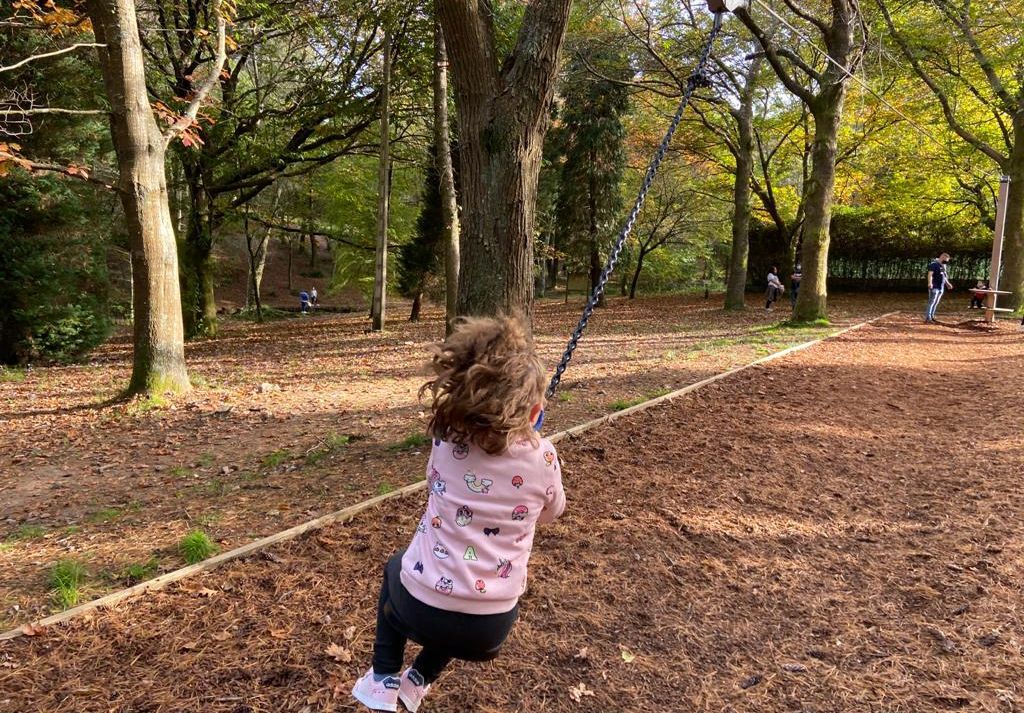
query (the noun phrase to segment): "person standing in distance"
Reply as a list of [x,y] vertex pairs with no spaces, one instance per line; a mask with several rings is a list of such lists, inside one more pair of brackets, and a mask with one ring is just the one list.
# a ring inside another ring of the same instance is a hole
[[934,323],[936,310],[946,288],[953,289],[953,285],[948,279],[946,266],[950,259],[950,254],[943,252],[929,264],[926,277],[929,297],[925,314],[925,323]]

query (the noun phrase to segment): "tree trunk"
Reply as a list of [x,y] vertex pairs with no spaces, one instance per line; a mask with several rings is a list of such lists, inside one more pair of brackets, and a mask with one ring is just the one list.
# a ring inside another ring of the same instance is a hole
[[840,126],[845,85],[840,85],[837,96],[833,97],[828,108],[815,112],[815,134],[811,152],[812,165],[806,193],[805,218],[801,259],[803,274],[794,314],[795,321],[810,321],[827,318],[827,295],[828,255],[834,186],[838,131]]
[[187,228],[184,240],[181,244],[181,259],[182,265],[181,284],[185,335],[190,338],[216,336],[217,319],[212,258],[213,235],[212,199],[206,188],[207,182],[199,163],[185,164],[185,175],[189,193],[190,207]]
[[1008,164],[1007,174],[1011,180],[1007,200],[1003,256],[1003,276],[1001,282],[1001,289],[1012,291],[1013,295],[1008,295],[1000,299],[1001,305],[1021,311],[1024,307],[1024,110],[1014,116],[1013,127],[1014,141]]
[[738,123],[739,137],[736,159],[736,171],[734,179],[734,191],[732,229],[732,240],[725,301],[725,310],[745,310],[745,296],[747,280],[749,249],[749,236],[751,213],[751,178],[753,167],[753,152],[754,138],[752,120],[742,120]]
[[411,322],[420,322],[420,317],[422,301],[422,291],[417,291],[413,299],[409,320]]
[[643,247],[640,248],[636,268],[633,274],[629,290],[629,299],[635,299],[638,285],[642,270],[646,253]]
[[293,249],[292,240],[288,239],[286,243],[287,245],[287,288],[290,293],[293,289]]
[[190,387],[184,359],[183,330],[174,228],[170,213],[166,174],[164,141],[150,107],[145,80],[145,72],[134,3],[129,0],[87,0],[87,10],[98,42],[106,45],[98,51],[106,92],[111,110],[111,127],[119,169],[119,190],[126,219],[132,262],[134,326],[134,356],[129,391],[152,393],[187,391]]
[[542,147],[571,0],[535,0],[526,6],[515,49],[499,69],[490,5],[479,0],[437,0],[437,8],[452,66],[457,107],[461,170],[462,232],[458,308],[459,314],[489,315],[520,312],[529,318],[532,309],[533,287],[533,238],[537,189]]
[[434,140],[437,152],[435,159],[440,183],[441,211],[445,246],[446,314],[446,336],[451,334],[458,307],[460,254],[460,231],[451,148],[448,109],[448,57],[440,21],[436,20],[434,29],[435,51],[435,67],[433,81]]
[[749,232],[751,216],[751,201],[754,160],[755,133],[753,109],[757,80],[761,72],[763,57],[759,56],[753,59],[745,74],[738,110],[732,113],[736,121],[737,139],[735,147],[736,169],[734,180],[734,209],[732,223],[732,240],[727,278],[725,305],[726,310],[745,310],[745,294],[747,281],[749,250]]
[[391,33],[385,30],[383,58],[383,69],[380,114],[381,133],[379,159],[378,191],[377,242],[376,248],[374,289],[371,310],[372,331],[383,332],[386,317],[387,267],[387,253],[389,218],[390,128],[389,122],[390,116]]

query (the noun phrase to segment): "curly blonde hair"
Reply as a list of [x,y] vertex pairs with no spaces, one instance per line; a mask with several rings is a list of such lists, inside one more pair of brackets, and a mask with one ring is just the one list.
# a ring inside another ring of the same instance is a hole
[[513,317],[485,318],[459,318],[452,333],[443,343],[432,348],[433,355],[430,367],[436,376],[421,387],[420,396],[429,391],[433,399],[431,407],[432,415],[428,430],[432,437],[463,445],[474,444],[493,456],[504,452],[514,440],[525,438],[536,439],[530,419],[532,407],[542,402],[545,385],[545,374],[542,362],[535,354],[526,328],[521,319]]

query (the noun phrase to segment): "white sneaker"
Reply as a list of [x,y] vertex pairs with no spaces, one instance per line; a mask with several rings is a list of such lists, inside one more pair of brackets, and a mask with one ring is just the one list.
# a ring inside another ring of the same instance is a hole
[[409,668],[402,675],[399,693],[399,698],[403,704],[410,713],[416,713],[424,698],[430,690],[430,685],[426,684],[422,676],[414,668]]
[[389,676],[380,681],[375,681],[372,667],[357,681],[352,690],[352,694],[355,699],[372,710],[396,712],[401,681],[397,676]]

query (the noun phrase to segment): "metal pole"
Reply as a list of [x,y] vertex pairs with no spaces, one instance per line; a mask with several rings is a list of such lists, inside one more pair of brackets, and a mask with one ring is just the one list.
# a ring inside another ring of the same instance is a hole
[[1007,200],[1011,177],[1003,175],[1000,180],[1000,186],[998,194],[994,239],[991,257],[989,288],[993,293],[987,295],[985,321],[989,323],[995,323],[996,309],[998,295],[994,292],[999,289],[999,283],[1003,243],[1005,229]]

